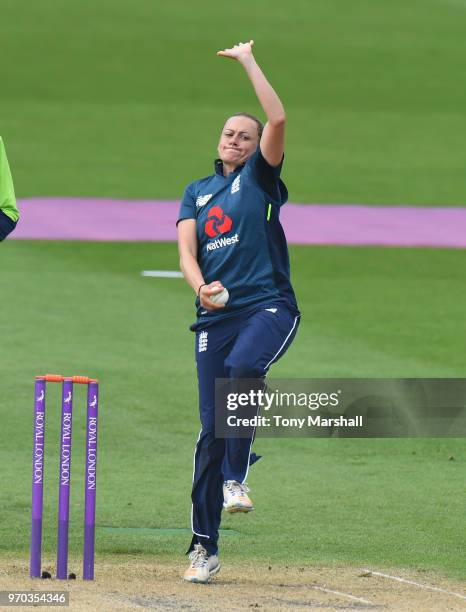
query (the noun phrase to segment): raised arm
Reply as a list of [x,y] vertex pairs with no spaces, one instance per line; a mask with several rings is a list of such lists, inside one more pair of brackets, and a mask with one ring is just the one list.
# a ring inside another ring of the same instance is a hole
[[247,43],[239,43],[232,48],[217,52],[217,55],[231,58],[241,62],[255,90],[258,99],[267,117],[260,144],[262,154],[268,163],[273,166],[278,166],[282,160],[284,152],[286,115],[282,102],[266,78],[256,61],[252,52],[253,40]]

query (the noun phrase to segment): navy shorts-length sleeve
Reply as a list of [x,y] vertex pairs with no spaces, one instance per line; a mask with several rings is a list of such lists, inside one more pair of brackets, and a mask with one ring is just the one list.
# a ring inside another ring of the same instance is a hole
[[196,208],[195,197],[193,191],[193,183],[191,183],[186,187],[181,203],[180,208],[176,225],[182,220],[187,219],[196,219]]
[[263,190],[276,204],[281,205],[285,204],[288,198],[288,192],[286,187],[280,177],[284,159],[284,154],[278,166],[271,166],[264,157],[259,146],[251,159],[251,171],[255,177],[259,185]]

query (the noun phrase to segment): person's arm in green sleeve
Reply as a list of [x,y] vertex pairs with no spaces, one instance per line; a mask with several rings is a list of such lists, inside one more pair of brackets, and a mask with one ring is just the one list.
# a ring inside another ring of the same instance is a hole
[[0,136],[0,210],[12,220],[12,221],[17,222],[19,218],[19,212],[17,208],[13,182],[11,173],[7,158],[5,149],[2,138]]

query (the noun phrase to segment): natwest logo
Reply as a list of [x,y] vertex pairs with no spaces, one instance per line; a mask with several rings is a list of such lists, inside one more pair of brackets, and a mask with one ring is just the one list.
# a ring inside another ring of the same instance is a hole
[[208,243],[206,249],[208,251],[217,250],[215,249],[222,248],[228,246],[233,245],[239,242],[239,237],[237,233],[233,236],[229,237],[222,237]]
[[223,209],[219,206],[213,206],[208,213],[208,219],[205,225],[205,232],[211,239],[221,234],[229,232],[232,228],[233,224],[232,220],[229,216],[224,213]]

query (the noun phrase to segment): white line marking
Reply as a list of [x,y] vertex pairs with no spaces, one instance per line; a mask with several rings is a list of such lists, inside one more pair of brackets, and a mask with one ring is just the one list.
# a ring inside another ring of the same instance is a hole
[[264,368],[264,372],[267,372],[268,369],[280,353],[285,345],[288,339],[291,335],[297,323],[297,322],[301,315],[299,315],[295,317],[293,325],[290,331],[286,337],[283,343],[277,352],[267,364]]
[[312,586],[313,589],[337,595],[344,597],[367,604],[372,605],[377,605],[372,602],[362,598],[354,596],[350,594],[322,587],[316,586]]
[[[195,446],[193,458],[193,466],[192,483],[194,483],[195,470],[196,458],[196,453],[197,449],[202,433],[202,426],[196,443]],[[194,512],[193,503],[191,506],[191,529],[192,533],[200,537],[204,537],[210,539],[210,536],[198,533],[194,530],[193,513]]]
[[399,577],[385,574],[367,569],[363,569],[364,572],[368,572],[373,575],[382,577],[411,585],[416,586],[422,589],[429,590],[446,594],[457,597],[461,599],[466,600],[466,596],[461,594],[438,587],[434,587],[429,585],[425,585],[420,583]]
[[182,272],[178,271],[172,271],[152,270],[141,271],[141,276],[146,277],[150,277],[171,278],[183,278]]

